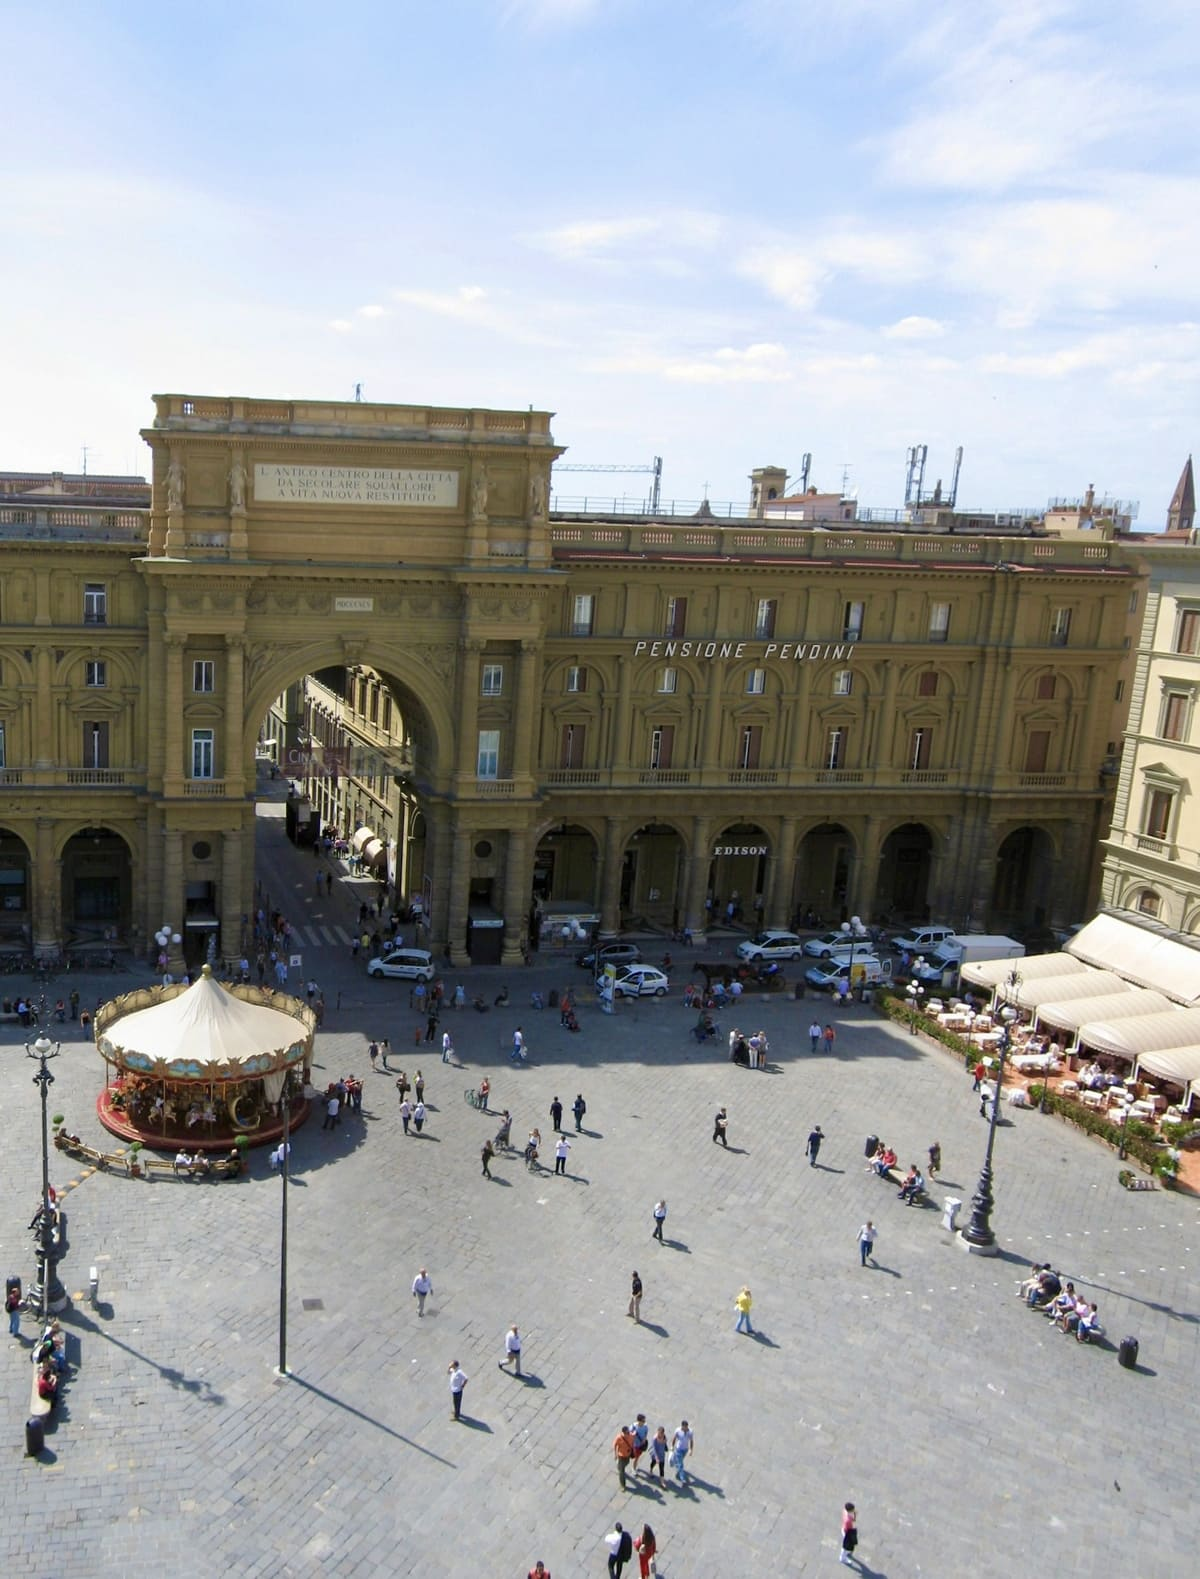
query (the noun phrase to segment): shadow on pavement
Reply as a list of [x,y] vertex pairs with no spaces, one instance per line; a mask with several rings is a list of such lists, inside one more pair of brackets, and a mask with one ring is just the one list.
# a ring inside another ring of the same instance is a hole
[[662,1325],[643,1320],[635,1324],[662,1338],[669,1338],[669,1330]]
[[203,1402],[222,1406],[226,1401],[223,1395],[215,1391],[207,1381],[186,1378],[180,1370],[158,1364],[140,1351],[125,1343],[102,1328],[76,1306],[61,1318],[65,1327],[76,1326],[93,1334],[155,1370],[173,1388],[189,1393]]
[[[354,1406],[322,1389],[294,1372],[289,1372],[287,1380],[329,1403],[341,1409],[428,1457],[448,1467],[455,1467],[450,1461],[415,1442]],[[463,1422],[468,1423],[464,1415]]]

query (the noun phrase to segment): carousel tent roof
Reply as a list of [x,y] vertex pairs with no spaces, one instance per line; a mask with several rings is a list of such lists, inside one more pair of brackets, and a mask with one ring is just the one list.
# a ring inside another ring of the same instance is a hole
[[172,1078],[213,1078],[240,1079],[271,1072],[297,1060],[309,1034],[303,1022],[282,1010],[245,1001],[224,989],[206,970],[189,989],[149,1008],[139,1009],[109,1023],[100,1038],[100,1052],[122,1066]]
[[1035,956],[977,961],[964,963],[960,972],[961,979],[980,986],[997,987],[1015,970],[1022,980],[1031,980],[1043,977],[1071,974],[1081,974],[1089,968],[1083,961],[1062,953]]

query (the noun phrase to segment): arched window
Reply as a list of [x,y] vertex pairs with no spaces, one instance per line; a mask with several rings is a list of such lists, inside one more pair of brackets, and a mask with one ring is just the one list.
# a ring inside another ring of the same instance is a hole
[[1137,903],[1138,912],[1151,916],[1158,916],[1161,903],[1160,896],[1152,890],[1146,889],[1140,892]]

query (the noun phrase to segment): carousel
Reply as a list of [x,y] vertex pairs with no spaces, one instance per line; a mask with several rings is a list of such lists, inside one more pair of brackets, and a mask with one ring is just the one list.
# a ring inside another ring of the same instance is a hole
[[108,1067],[106,1084],[96,1103],[99,1120],[112,1134],[157,1150],[226,1150],[232,1143],[267,1144],[282,1134],[285,1100],[292,1130],[307,1118],[315,1016],[306,1004],[288,995],[257,987],[218,983],[207,964],[196,982],[139,989],[102,1005],[95,1014],[95,1041]]

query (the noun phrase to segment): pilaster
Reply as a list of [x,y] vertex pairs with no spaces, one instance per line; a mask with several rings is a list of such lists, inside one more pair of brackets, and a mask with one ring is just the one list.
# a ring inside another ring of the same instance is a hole
[[502,963],[506,965],[519,965],[523,962],[522,941],[526,931],[528,904],[532,885],[531,838],[526,829],[515,829],[508,832],[504,889],[504,912],[505,924],[502,957]]
[[610,817],[606,819],[604,858],[601,892],[599,935],[604,938],[615,936],[620,930],[620,893],[624,848],[624,826],[621,819]]

